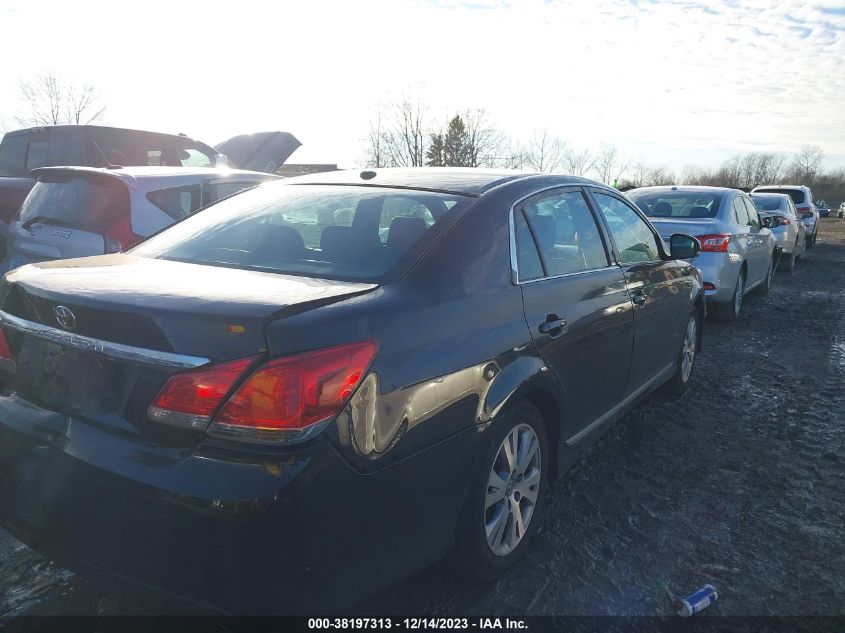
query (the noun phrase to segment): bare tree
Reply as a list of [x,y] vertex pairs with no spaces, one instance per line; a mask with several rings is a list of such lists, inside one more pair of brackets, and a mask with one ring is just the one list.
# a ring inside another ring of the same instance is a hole
[[819,172],[824,156],[822,148],[816,145],[805,145],[801,150],[794,158],[790,168],[790,176],[801,184],[812,186]]
[[566,143],[561,139],[549,136],[548,128],[544,128],[542,131],[536,132],[527,145],[524,162],[526,166],[537,171],[550,173],[560,167],[567,150]]
[[596,159],[588,148],[580,152],[570,149],[564,153],[561,163],[565,172],[571,175],[578,176],[584,176],[594,167]]
[[468,166],[475,167],[493,167],[500,165],[500,156],[508,143],[507,137],[491,125],[488,115],[484,109],[467,110],[463,116],[466,123]]
[[415,102],[408,98],[389,105],[385,113],[379,112],[375,124],[371,123],[371,127],[368,139],[368,166],[377,167],[416,167],[425,165],[426,139],[425,109],[420,102]]
[[628,163],[621,158],[617,148],[611,144],[604,143],[601,146],[597,157],[595,161],[594,168],[598,175],[600,181],[610,185],[614,180],[618,180],[627,167]]
[[80,85],[62,82],[53,72],[37,75],[33,80],[19,82],[21,94],[29,109],[29,114],[15,118],[20,125],[32,125],[87,124],[102,119],[106,109],[92,84]]

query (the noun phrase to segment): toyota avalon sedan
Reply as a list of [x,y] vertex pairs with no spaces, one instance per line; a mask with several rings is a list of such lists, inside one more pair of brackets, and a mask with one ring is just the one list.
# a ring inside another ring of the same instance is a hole
[[699,245],[691,236],[672,235],[668,247],[638,209],[613,189],[579,178],[502,171],[421,169],[329,173],[260,185],[182,220],[126,253],[31,264],[7,274],[0,288],[0,523],[20,539],[74,570],[128,580],[235,613],[304,612],[346,607],[455,551],[466,571],[489,578],[503,573],[525,553],[542,515],[544,488],[635,403],[661,385],[677,393],[688,388],[701,341],[705,297],[699,272],[685,260],[696,257]]
[[740,190],[724,188],[696,186],[659,186],[636,189],[626,193],[644,212],[665,239],[677,232],[690,234],[697,237],[701,245],[701,253],[693,262],[702,273],[708,305],[719,320],[732,321],[739,317],[744,295],[755,288],[767,293],[773,280],[776,238],[761,220],[751,198]]

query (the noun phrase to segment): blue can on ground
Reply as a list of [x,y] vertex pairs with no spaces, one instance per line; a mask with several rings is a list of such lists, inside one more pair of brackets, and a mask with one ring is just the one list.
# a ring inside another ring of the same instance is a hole
[[681,599],[678,604],[677,613],[683,617],[689,617],[701,611],[714,603],[718,599],[718,594],[714,586],[706,584],[691,595]]

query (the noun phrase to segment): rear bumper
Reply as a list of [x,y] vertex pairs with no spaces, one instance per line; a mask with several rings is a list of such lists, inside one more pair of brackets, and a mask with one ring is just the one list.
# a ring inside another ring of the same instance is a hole
[[741,260],[738,256],[731,253],[701,253],[692,261],[701,273],[704,284],[712,284],[716,289],[705,289],[705,297],[708,302],[730,302],[733,297],[737,279],[741,269]]
[[[14,535],[81,573],[96,570],[230,613],[307,613],[346,607],[435,561],[451,547],[461,498],[459,488],[439,479],[454,476],[457,467],[467,432],[392,467],[363,476],[352,469],[327,440],[318,440],[292,453],[269,452],[260,456],[205,446],[193,451],[141,445],[80,421],[44,410],[6,391],[0,400],[0,523]],[[421,467],[421,459],[441,464],[442,468]]]

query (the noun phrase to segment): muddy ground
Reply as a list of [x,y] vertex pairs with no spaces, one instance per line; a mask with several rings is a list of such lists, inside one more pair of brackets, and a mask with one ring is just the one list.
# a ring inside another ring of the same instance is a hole
[[[792,274],[779,273],[769,296],[749,295],[741,321],[727,325],[708,320],[703,354],[699,358],[690,392],[678,401],[656,396],[638,407],[589,452],[581,464],[550,488],[545,520],[528,556],[511,574],[495,584],[460,579],[441,563],[360,606],[360,614],[671,614],[672,598],[712,582],[721,598],[707,613],[730,615],[845,615],[845,220],[824,220],[818,244]],[[16,615],[187,613],[192,608],[154,596],[97,585],[56,567],[0,530],[0,620]]]

